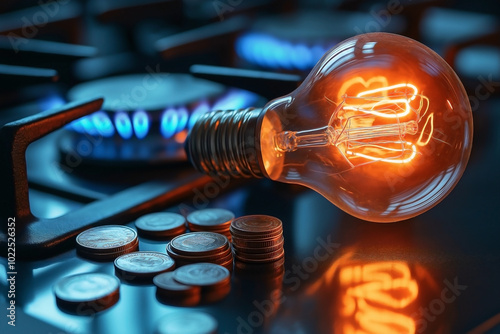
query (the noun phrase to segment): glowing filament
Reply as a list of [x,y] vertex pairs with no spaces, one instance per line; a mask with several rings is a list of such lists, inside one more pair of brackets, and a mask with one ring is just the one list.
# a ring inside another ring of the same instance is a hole
[[[409,142],[405,142],[407,143],[400,143],[411,147],[410,152],[411,151],[410,157],[398,159],[388,158],[380,158],[372,156],[365,154],[354,152],[348,150],[346,153],[352,155],[364,158],[375,161],[381,161],[391,163],[407,163],[411,161],[415,157],[417,153],[416,146]],[[379,150],[384,150],[400,152],[403,154],[409,150],[406,149],[400,150],[399,150],[388,147],[380,147]]]
[[[332,116],[330,123],[334,122],[336,116],[342,121],[341,126],[346,127],[337,139],[336,146],[345,152],[347,156],[363,158],[372,161],[378,161],[397,164],[408,163],[416,157],[417,153],[416,147],[412,142],[404,141],[405,135],[415,135],[418,130],[418,121],[424,116],[420,113],[424,106],[421,101],[419,108],[413,109],[410,104],[418,96],[418,88],[414,85],[406,82],[394,85],[362,91],[354,97],[343,95],[344,101],[340,108],[339,114]],[[388,80],[384,77],[376,77],[366,82],[361,78],[353,78],[351,83],[343,86],[346,92],[351,85],[358,84],[377,83],[386,84]],[[430,135],[426,141],[422,141],[423,131],[418,141],[418,145],[422,146],[428,143],[431,137],[433,129],[432,113],[425,124],[430,121]],[[377,122],[377,117],[379,120],[396,119],[394,124],[372,125]],[[351,100],[360,101],[358,105],[348,104]],[[404,122],[400,119],[412,116],[413,119]],[[421,96],[424,101],[429,102],[426,97]],[[370,155],[367,151],[375,153]],[[404,92],[398,92],[404,88]],[[428,110],[425,109],[423,115]],[[389,139],[394,136],[394,140]]]
[[[411,109],[409,101],[414,100],[417,95],[418,90],[417,87],[411,84],[398,84],[390,86],[366,91],[360,93],[355,97],[360,98],[367,96],[367,99],[380,99],[380,101],[366,105],[364,105],[365,108],[347,106],[342,107],[345,110],[353,110],[360,111],[377,116],[387,118],[399,118],[404,117],[410,114]],[[409,98],[401,99],[385,99],[384,93],[404,87],[405,88],[410,88],[414,91]],[[405,106],[404,111],[400,113],[384,113],[374,110],[374,108],[379,108],[386,105],[391,106],[397,105],[399,103],[403,103]],[[372,96],[376,93],[382,93],[382,96]],[[366,108],[366,107],[371,105],[371,109],[366,109]]]
[[[326,97],[327,101],[336,106],[327,126],[322,128],[302,131],[284,131],[276,135],[274,139],[276,150],[283,152],[295,151],[300,148],[318,147],[330,145],[335,146],[348,161],[351,167],[365,163],[378,161],[396,164],[408,163],[416,157],[418,152],[415,144],[405,139],[406,135],[416,135],[419,130],[419,122],[426,113],[429,106],[429,100],[424,96],[419,94],[418,88],[410,83],[403,83],[392,85],[388,85],[387,77],[379,76],[371,78],[367,81],[360,77],[355,77],[343,83],[340,91],[342,102],[338,104]],[[433,129],[433,113],[427,119],[416,145],[422,146],[426,145],[432,137]],[[348,91],[355,85],[367,88],[373,85],[382,85],[383,87],[365,90],[354,96],[348,96]],[[412,109],[411,103],[415,103],[417,107]],[[419,101],[413,102],[419,96]],[[425,132],[427,138],[423,138]]]

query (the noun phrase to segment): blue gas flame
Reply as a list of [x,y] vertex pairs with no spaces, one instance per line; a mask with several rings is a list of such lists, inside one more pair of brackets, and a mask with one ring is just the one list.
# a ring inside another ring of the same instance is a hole
[[[99,134],[105,137],[110,137],[114,135],[115,131],[113,124],[110,119],[108,115],[104,112],[102,110],[91,115],[92,122],[95,128]],[[89,117],[85,118],[88,119]]]
[[233,89],[228,91],[228,93],[216,102],[211,109],[215,110],[238,109],[246,107],[250,104],[255,101],[256,95],[250,92],[246,91]]
[[176,131],[177,133],[183,131],[188,123],[189,118],[189,114],[186,107],[181,107],[177,109],[178,115],[178,121]]
[[117,112],[114,119],[115,124],[117,131],[120,135],[122,138],[127,139],[131,138],[133,132],[132,128],[132,124],[129,117],[127,113],[123,112]]
[[202,115],[208,112],[210,109],[209,105],[207,101],[202,101],[193,111],[189,120],[188,124],[188,128],[191,129],[194,125],[198,118]]
[[63,106],[65,103],[65,101],[63,97],[57,94],[52,94],[38,101],[38,103],[39,107],[41,111],[46,111]]
[[168,138],[172,137],[176,132],[179,121],[179,119],[177,111],[175,108],[167,108],[163,113],[162,117],[161,118],[161,123],[160,127],[163,137]]
[[130,113],[123,111],[110,112],[100,111],[71,122],[68,128],[79,133],[95,136],[111,137],[118,135],[122,138],[127,140],[133,138],[142,139],[153,133],[160,133],[164,138],[169,139],[173,137],[177,134],[191,129],[198,118],[202,115],[212,110],[238,109],[248,107],[258,100],[258,96],[250,92],[238,89],[232,89],[211,103],[206,100],[202,101],[193,108],[189,108],[185,106],[171,106],[164,109],[159,116],[154,117],[155,112],[150,112],[140,109]]
[[133,121],[133,126],[136,137],[140,139],[144,138],[148,133],[149,132],[150,124],[150,120],[148,114],[143,110],[139,110],[135,111],[132,117]]
[[264,33],[250,32],[239,37],[236,42],[236,50],[239,56],[249,62],[265,68],[275,69],[296,70],[300,70],[304,71],[312,69],[325,52],[329,50],[336,42],[326,42],[310,44],[299,42],[293,42],[282,40]]
[[90,117],[84,117],[79,120],[79,121],[85,132],[91,135],[95,136],[99,134],[99,132],[96,128]]

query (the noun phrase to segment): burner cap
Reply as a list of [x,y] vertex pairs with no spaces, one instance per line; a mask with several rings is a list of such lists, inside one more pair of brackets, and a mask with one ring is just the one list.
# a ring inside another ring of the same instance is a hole
[[69,91],[68,96],[69,100],[84,100],[94,97],[104,97],[104,104],[100,111],[84,117],[69,124],[60,139],[59,146],[64,161],[76,156],[83,164],[105,166],[115,166],[117,165],[135,167],[182,162],[186,160],[183,144],[188,132],[198,117],[213,109],[233,109],[246,108],[256,104],[263,105],[266,101],[254,93],[239,89],[228,89],[226,86],[184,74],[157,73],[150,71],[146,73],[112,77],[84,83],[76,86]]
[[112,77],[88,82],[77,85],[68,92],[68,97],[71,101],[87,99],[97,97],[104,97],[103,111],[127,111],[144,110],[148,111],[163,110],[167,106],[180,106],[189,104],[204,99],[216,96],[221,94],[225,91],[225,87],[219,84],[201,79],[198,79],[186,74],[156,73],[152,70],[148,73]]

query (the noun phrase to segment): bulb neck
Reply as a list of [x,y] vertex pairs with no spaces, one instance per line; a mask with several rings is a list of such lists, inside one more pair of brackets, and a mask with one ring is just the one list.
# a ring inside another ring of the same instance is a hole
[[260,144],[259,116],[263,114],[262,109],[247,108],[234,110],[217,110],[202,115],[195,123],[186,140],[186,151],[188,158],[196,169],[209,175],[227,175],[235,177],[255,177],[260,178],[265,176],[262,167]]

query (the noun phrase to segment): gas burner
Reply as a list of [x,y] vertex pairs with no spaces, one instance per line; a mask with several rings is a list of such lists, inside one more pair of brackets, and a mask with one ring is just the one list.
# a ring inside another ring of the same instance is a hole
[[101,110],[71,123],[66,129],[60,140],[60,149],[64,156],[81,158],[85,163],[101,165],[141,166],[183,161],[186,159],[183,148],[183,144],[189,130],[200,115],[214,109],[235,109],[264,104],[265,99],[251,92],[239,89],[231,89],[219,84],[183,74],[152,73],[118,76],[84,83],[74,87],[68,93],[68,98],[73,101],[93,97],[104,97],[105,101]]
[[[252,29],[239,37],[236,42],[236,49],[240,58],[251,64],[270,69],[309,71],[314,66],[327,50],[339,42],[353,35],[365,32],[368,28],[373,29],[368,23],[372,23],[373,18],[369,13],[351,12],[324,12],[311,11],[302,12],[287,16],[269,17],[260,20],[255,23]],[[390,22],[384,27],[383,31],[392,32],[401,32],[405,26],[401,17],[392,17]]]

